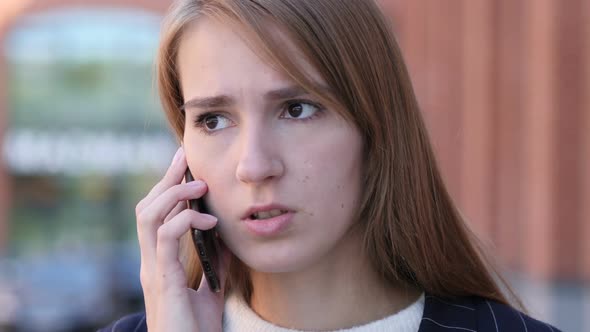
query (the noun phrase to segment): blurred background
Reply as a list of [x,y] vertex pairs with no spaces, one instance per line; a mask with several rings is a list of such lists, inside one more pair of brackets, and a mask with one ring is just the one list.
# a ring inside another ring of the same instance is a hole
[[[1,0],[0,9],[0,331],[92,331],[125,314],[143,309],[139,272],[139,251],[135,231],[134,206],[162,175],[177,146],[161,112],[152,78],[161,18],[171,1],[157,0]],[[590,331],[590,0],[381,0],[384,9],[393,20],[446,181],[463,214],[512,283],[533,316],[567,331]]]

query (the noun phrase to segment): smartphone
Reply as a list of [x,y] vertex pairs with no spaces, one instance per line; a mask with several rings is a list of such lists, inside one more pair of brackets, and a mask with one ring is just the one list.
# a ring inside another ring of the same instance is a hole
[[[200,230],[192,227],[191,231],[192,239],[199,258],[204,275],[207,280],[210,290],[214,292],[220,292],[220,284],[217,271],[218,271],[218,257],[219,247],[215,227],[209,230]],[[189,208],[202,213],[210,214],[202,197],[200,198],[186,201]],[[195,180],[187,166],[185,173],[185,181],[188,183]]]

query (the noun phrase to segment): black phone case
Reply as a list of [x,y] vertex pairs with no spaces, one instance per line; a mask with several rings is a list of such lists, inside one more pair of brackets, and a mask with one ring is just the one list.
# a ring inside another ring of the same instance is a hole
[[[199,258],[204,275],[207,279],[210,290],[214,292],[220,292],[220,282],[217,274],[218,254],[217,256],[218,250],[217,236],[214,228],[209,230],[200,230],[193,228],[191,231],[192,239]],[[187,203],[189,208],[199,212],[210,214],[203,201],[203,198],[189,200]],[[195,181],[188,167],[185,174],[185,181],[187,182]]]

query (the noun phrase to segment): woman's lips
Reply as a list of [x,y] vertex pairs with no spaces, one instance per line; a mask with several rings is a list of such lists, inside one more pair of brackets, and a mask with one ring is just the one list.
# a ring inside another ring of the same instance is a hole
[[285,230],[291,223],[295,213],[293,212],[287,212],[280,215],[271,218],[265,219],[252,219],[249,217],[243,220],[248,230],[255,235],[268,237],[269,236],[275,236],[279,234]]

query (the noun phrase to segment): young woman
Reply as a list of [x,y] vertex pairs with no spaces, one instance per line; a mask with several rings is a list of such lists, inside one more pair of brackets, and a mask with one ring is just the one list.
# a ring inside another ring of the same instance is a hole
[[[372,0],[184,0],[174,4],[164,26],[158,62],[158,87],[166,114],[182,146],[164,177],[136,207],[137,226],[141,252],[141,279],[147,312],[127,316],[103,330],[108,331],[246,331],[341,330],[356,331],[557,331],[553,327],[530,318],[510,305],[495,279],[501,279],[486,263],[485,257],[451,200],[439,172],[400,51],[385,18]],[[206,230],[215,227],[223,243],[219,271],[224,289],[219,293],[211,292],[202,274],[189,233],[191,227]],[[186,208],[186,200],[202,197],[212,214],[202,214]],[[187,165],[199,181],[182,182]]]

